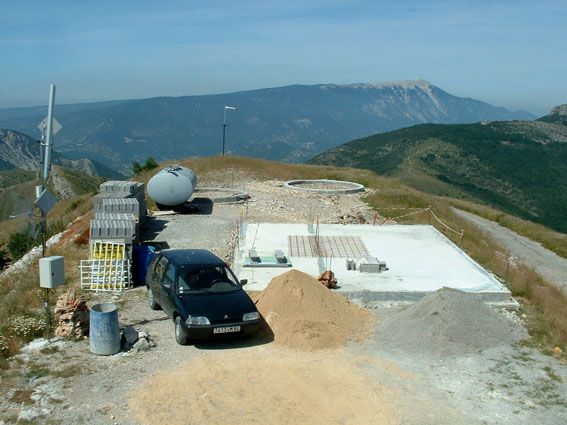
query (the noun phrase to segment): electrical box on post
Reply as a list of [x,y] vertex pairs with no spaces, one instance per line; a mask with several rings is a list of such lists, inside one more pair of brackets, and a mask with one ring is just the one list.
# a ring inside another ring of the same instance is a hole
[[65,284],[64,267],[64,256],[51,256],[43,258],[39,259],[40,282],[40,287],[45,288],[53,288]]

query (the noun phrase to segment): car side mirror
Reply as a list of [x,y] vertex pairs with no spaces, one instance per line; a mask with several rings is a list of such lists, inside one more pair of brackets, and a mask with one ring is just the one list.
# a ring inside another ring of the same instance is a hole
[[242,279],[241,281],[240,279],[240,284],[243,286],[247,284],[248,283],[248,279]]

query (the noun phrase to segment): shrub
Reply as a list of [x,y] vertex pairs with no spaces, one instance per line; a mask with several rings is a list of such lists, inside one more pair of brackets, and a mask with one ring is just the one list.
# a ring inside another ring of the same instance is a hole
[[8,332],[14,336],[20,337],[27,342],[31,340],[45,332],[46,326],[45,320],[32,317],[21,316],[17,316],[9,319],[8,326]]
[[148,157],[144,165],[140,165],[139,161],[134,161],[132,164],[134,174],[138,174],[144,171],[154,169],[158,167],[158,164],[156,160],[152,157]]
[[17,260],[21,258],[32,246],[34,240],[28,235],[24,233],[15,233],[10,236],[7,246],[9,253],[13,260]]

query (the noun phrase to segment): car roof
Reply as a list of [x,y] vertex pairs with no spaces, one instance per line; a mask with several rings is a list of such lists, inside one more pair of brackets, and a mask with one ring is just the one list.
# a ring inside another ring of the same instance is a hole
[[170,261],[170,263],[176,266],[204,265],[209,266],[226,265],[226,263],[211,252],[204,249],[168,249],[161,251],[161,254]]

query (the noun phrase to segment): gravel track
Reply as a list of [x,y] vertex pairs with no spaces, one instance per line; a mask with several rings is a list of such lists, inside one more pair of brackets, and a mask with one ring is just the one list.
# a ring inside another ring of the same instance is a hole
[[472,223],[476,226],[483,232],[487,234],[509,251],[514,261],[522,263],[535,271],[539,274],[546,280],[567,294],[567,259],[559,256],[553,252],[545,248],[540,243],[535,242],[504,227],[492,221],[483,218],[471,213],[457,209],[453,209],[454,212]]

